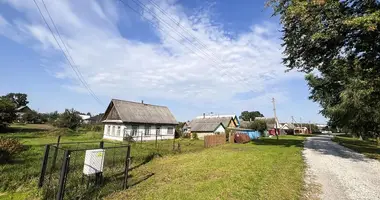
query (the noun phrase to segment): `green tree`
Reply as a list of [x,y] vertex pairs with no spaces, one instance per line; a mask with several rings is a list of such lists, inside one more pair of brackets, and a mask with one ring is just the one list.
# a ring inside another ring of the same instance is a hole
[[262,135],[266,129],[267,131],[267,125],[265,121],[263,120],[256,120],[252,122],[251,122],[249,126],[249,128],[260,132]]
[[11,102],[8,98],[2,97],[0,97],[0,127],[6,126],[8,124],[13,122],[16,118],[15,110],[16,108],[12,101]]
[[[374,133],[379,137],[380,127],[380,20],[380,1],[374,0],[348,0],[344,1],[328,0],[270,0],[269,5],[273,7],[275,15],[280,15],[280,19],[283,26],[283,45],[285,46],[283,63],[287,66],[289,70],[295,69],[302,72],[311,73],[306,76],[311,92],[310,98],[320,104],[322,108],[321,113],[330,119],[330,124],[342,128],[347,128],[363,137]],[[318,75],[312,74],[313,71],[317,71]]]
[[252,120],[252,121],[257,117],[263,117],[265,116],[258,111],[250,111],[252,112],[247,111],[243,111],[239,117],[239,119],[241,119],[245,121],[249,121]]
[[186,122],[179,122],[178,125],[177,124],[175,128],[176,138],[182,137],[183,133],[182,129],[185,123]]
[[5,96],[5,97],[9,99],[15,104],[17,108],[22,106],[26,106],[29,102],[27,99],[27,94],[19,93],[10,93]]
[[78,112],[73,109],[65,109],[65,112],[61,114],[60,115],[54,124],[56,126],[62,128],[66,128],[73,129],[73,130],[79,127],[81,123],[81,118],[78,114]]

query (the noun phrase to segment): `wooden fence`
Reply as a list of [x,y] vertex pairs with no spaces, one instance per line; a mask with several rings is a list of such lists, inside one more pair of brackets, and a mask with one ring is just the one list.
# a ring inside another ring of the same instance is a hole
[[221,134],[219,135],[213,135],[205,136],[204,139],[204,147],[206,148],[215,146],[225,144],[226,142],[226,136],[225,134]]

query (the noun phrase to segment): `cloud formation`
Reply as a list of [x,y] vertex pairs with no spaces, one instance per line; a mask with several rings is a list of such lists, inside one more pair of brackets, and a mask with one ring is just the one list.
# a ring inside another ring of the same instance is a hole
[[[232,34],[225,31],[221,25],[214,22],[210,9],[201,9],[191,14],[177,2],[161,0],[153,4],[145,2],[143,8],[130,1],[126,1],[143,15],[138,15],[118,1],[107,0],[103,1],[60,1],[44,0],[76,65],[88,84],[97,95],[135,100],[144,97],[186,102],[190,104],[195,104],[199,101],[222,106],[225,102],[232,101],[242,109],[249,104],[265,101],[269,103],[272,96],[286,97],[287,93],[275,87],[282,82],[295,78],[299,78],[301,74],[291,73],[284,73],[285,68],[281,64],[282,50],[278,26],[270,23],[252,24],[249,32],[237,33]],[[6,19],[0,15],[0,33],[19,42],[28,43],[46,59],[55,63],[54,67],[49,67],[49,71],[53,71],[57,78],[69,81],[63,87],[80,92],[86,92],[74,73],[62,56],[59,47],[42,20],[33,1],[15,0],[2,0],[19,12],[24,14],[24,18],[12,19]],[[149,25],[151,33],[141,32],[141,39],[128,38],[125,33],[131,31],[139,34],[140,25]],[[233,98],[240,93],[253,93],[252,98],[242,100]],[[37,1],[45,17],[49,21],[47,13],[41,1]],[[145,40],[148,36],[157,37],[157,41]],[[16,31],[20,36],[14,37]]]

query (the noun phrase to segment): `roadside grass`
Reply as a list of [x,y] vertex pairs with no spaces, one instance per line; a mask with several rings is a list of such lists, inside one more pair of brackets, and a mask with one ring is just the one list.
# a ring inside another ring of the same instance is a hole
[[345,136],[335,136],[332,140],[337,143],[341,145],[363,154],[370,158],[379,160],[380,162],[380,147],[375,140],[359,140],[358,138],[354,138]]
[[[41,190],[37,190],[37,184],[44,151],[44,145],[50,143],[55,143],[57,139],[56,133],[57,129],[36,129],[28,125],[17,126],[12,126],[9,133],[0,133],[0,136],[18,138],[23,144],[27,146],[26,150],[17,155],[12,163],[0,165],[0,199],[37,199],[41,198]],[[131,143],[132,168],[137,168],[149,162],[154,158],[171,154],[178,154],[178,151],[173,151],[173,140],[158,141],[159,148],[156,150],[154,142]],[[102,140],[102,133],[98,132],[71,132],[61,137],[61,142],[98,141]],[[72,168],[70,176],[73,177],[77,175],[77,171],[80,175],[83,168],[84,152],[72,154]],[[199,151],[203,149],[203,141],[180,140],[181,148],[181,153],[188,152]],[[122,163],[125,159],[126,148],[107,152],[106,154],[110,159],[106,160],[106,165],[111,162]],[[92,144],[85,144],[62,145],[67,148],[74,149],[88,147],[97,148],[99,143]],[[101,195],[106,195],[115,191],[108,184],[108,187],[103,187],[107,190],[102,191]],[[106,142],[104,146],[117,146],[121,142]],[[112,171],[118,173],[123,171],[123,165],[118,168]],[[24,132],[25,129],[34,131],[28,132]],[[59,155],[57,161],[61,160]],[[62,133],[61,129],[58,133]]]
[[132,171],[131,186],[127,191],[116,192],[105,199],[277,199],[300,199],[303,193],[304,184],[303,179],[305,166],[302,157],[302,148],[305,137],[301,136],[280,136],[280,141],[275,138],[267,138],[244,144],[228,144],[204,150],[199,152],[180,155],[171,155],[157,159]]

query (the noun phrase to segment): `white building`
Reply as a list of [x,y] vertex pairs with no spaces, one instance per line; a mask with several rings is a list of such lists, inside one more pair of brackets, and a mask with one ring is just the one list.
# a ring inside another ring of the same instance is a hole
[[103,138],[106,139],[122,141],[131,137],[136,141],[144,140],[142,141],[161,139],[174,139],[175,135],[175,127],[178,123],[173,115],[167,107],[134,102],[112,99],[103,117],[102,121],[105,125]]

